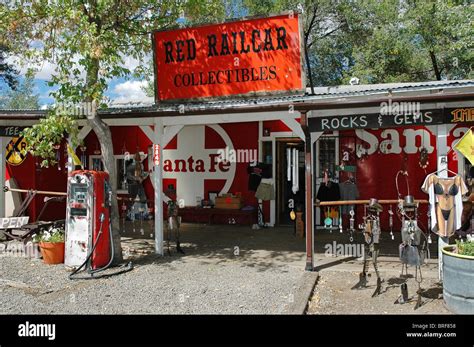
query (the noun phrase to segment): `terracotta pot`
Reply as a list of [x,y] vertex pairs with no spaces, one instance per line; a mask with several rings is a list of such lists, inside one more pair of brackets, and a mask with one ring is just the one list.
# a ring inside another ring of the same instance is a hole
[[39,244],[42,256],[43,256],[43,262],[46,264],[57,264],[64,263],[65,246],[64,242],[58,242],[54,243],[48,242],[40,242]]

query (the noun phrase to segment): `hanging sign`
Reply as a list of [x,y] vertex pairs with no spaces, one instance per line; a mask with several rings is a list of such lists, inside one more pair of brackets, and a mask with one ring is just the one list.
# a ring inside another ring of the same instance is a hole
[[302,34],[299,14],[291,12],[288,14],[266,18],[253,19],[167,31],[155,31],[152,36],[154,48],[155,78],[155,93],[156,101],[214,98],[239,95],[260,95],[280,93],[303,93],[305,88],[302,60]]
[[12,126],[0,126],[0,137],[8,137],[19,136],[21,131],[25,128],[24,127]]
[[156,144],[154,144],[153,147],[153,161],[155,166],[161,165],[160,164],[160,145]]
[[4,218],[0,218],[0,229],[19,228],[23,226],[24,225],[28,224],[29,218],[28,216],[24,217],[16,217]]
[[466,108],[462,108],[450,109],[446,110],[445,114],[446,112],[447,123],[457,123],[474,122],[474,107],[468,107]]
[[26,159],[27,155],[27,145],[25,140],[23,136],[18,137],[13,137],[10,141],[6,147],[6,155],[5,157],[7,162],[12,165],[19,165]]
[[381,115],[383,114],[367,114],[340,116],[314,117],[308,119],[310,131],[315,132],[353,129],[380,128],[385,128],[409,126],[443,124],[445,120],[442,110],[433,110],[429,111],[422,111],[417,114]]

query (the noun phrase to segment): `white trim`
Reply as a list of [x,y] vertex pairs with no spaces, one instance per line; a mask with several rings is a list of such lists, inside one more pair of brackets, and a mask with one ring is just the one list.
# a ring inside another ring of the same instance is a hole
[[[371,114],[380,112],[380,106],[373,106],[371,107],[364,107],[362,108],[358,107],[352,108],[330,109],[324,109],[312,110],[311,114],[307,117],[311,118],[327,116],[359,115],[364,113]],[[460,101],[458,102],[448,102],[428,103],[420,102],[420,110],[434,109],[451,108],[474,107],[474,101]]]
[[282,119],[283,123],[290,128],[293,132],[297,136],[304,141],[306,140],[305,135],[302,128],[300,124],[297,120],[293,118],[289,119],[288,118],[286,119]]
[[278,111],[274,112],[259,112],[239,113],[208,115],[190,116],[168,117],[160,117],[163,121],[164,126],[175,125],[203,125],[227,123],[256,122],[260,121],[279,120],[290,119],[290,117],[286,111]]
[[153,179],[154,183],[154,198],[155,204],[154,208],[155,216],[154,223],[155,231],[154,229],[155,237],[155,253],[159,255],[163,256],[164,223],[163,222],[163,200],[162,196],[163,168],[163,139],[164,129],[162,121],[159,119],[155,119],[154,130],[154,137],[157,141],[153,144],[157,144],[159,147],[159,153],[160,161],[159,165],[154,165],[153,169],[154,171]]
[[169,143],[179,132],[184,126],[182,125],[172,125],[164,128],[164,133],[163,146],[166,147]]
[[[259,145],[259,161],[261,162],[263,161],[262,152],[263,142],[272,142],[272,176],[275,182],[274,190],[277,190],[276,183],[276,143],[277,138],[286,138],[284,137],[300,139],[299,138],[294,132],[284,131],[286,132],[271,132],[269,136],[263,136],[263,121],[259,121],[259,140],[258,138]],[[275,226],[276,222],[276,200],[270,200],[270,221],[267,226]]]
[[153,129],[149,126],[142,126],[140,125],[139,127],[142,131],[152,143],[154,143],[156,142],[154,136],[155,136],[154,133]]
[[78,139],[82,140],[85,139],[92,129],[91,128],[89,125],[84,125],[80,130],[78,135]]

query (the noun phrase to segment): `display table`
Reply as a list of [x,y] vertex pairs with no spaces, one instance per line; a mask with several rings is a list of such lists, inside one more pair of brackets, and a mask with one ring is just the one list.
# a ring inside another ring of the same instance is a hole
[[217,224],[228,224],[251,225],[257,222],[257,210],[248,211],[244,211],[236,209],[200,208],[202,207],[185,207],[179,209],[179,214],[182,218],[182,222]]

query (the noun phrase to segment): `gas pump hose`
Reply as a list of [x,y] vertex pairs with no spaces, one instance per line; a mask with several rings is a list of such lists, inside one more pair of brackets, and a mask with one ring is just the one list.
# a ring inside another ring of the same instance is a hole
[[95,273],[103,271],[110,267],[113,261],[114,249],[112,230],[109,226],[110,243],[111,249],[111,255],[109,263],[103,267],[95,270],[89,269],[88,272],[91,276],[83,276],[81,277],[75,276],[88,262],[92,256],[103,232],[103,223],[104,219],[100,217],[100,226],[98,234],[91,250],[85,261],[76,269],[69,275],[69,279],[96,279],[121,274],[129,271],[133,269],[133,265],[131,261],[126,264],[125,267],[122,265],[120,270],[112,273],[99,275],[100,276],[94,276]]

